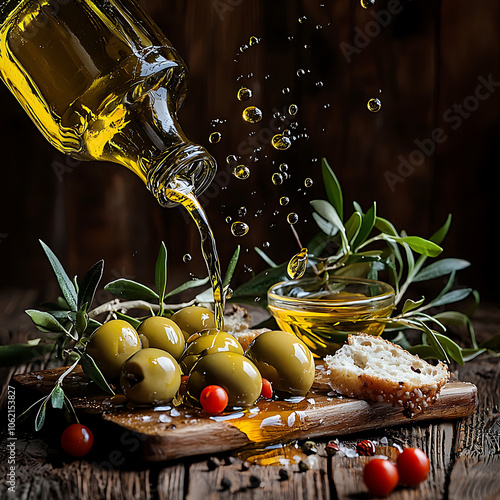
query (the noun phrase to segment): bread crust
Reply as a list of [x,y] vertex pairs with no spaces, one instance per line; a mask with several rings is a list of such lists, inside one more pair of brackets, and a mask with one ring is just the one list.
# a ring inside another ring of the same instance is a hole
[[449,379],[450,375],[447,366],[440,362],[435,366],[428,363],[417,356],[412,355],[401,347],[382,338],[360,333],[355,335],[350,335],[346,344],[333,355],[325,357],[325,362],[329,371],[329,381],[331,388],[343,395],[362,399],[402,406],[409,416],[423,410],[437,400],[441,389]]

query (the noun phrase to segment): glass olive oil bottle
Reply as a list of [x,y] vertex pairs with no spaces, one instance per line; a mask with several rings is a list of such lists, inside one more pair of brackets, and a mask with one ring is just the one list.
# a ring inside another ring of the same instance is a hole
[[124,165],[140,177],[162,205],[173,204],[165,196],[165,188],[176,176],[188,180],[197,195],[209,184],[215,173],[216,163],[204,148],[189,141],[177,122],[177,113],[185,97],[187,88],[187,72],[185,64],[165,36],[134,0],[0,0],[0,76],[48,141],[61,151],[81,160],[106,160]]
[[223,294],[220,267],[212,231],[196,196],[204,190],[215,175],[216,163],[204,148],[188,140],[178,123],[177,113],[183,102],[187,91],[187,70],[185,64],[165,36],[134,0],[0,0],[0,76],[48,141],[59,150],[77,159],[111,161],[125,166],[139,176],[162,206],[182,205],[188,210],[200,231],[203,252],[214,291],[217,325],[222,329]]

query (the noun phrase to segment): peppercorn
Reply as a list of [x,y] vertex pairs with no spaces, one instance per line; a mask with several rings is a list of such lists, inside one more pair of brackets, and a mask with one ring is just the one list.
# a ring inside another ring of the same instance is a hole
[[228,479],[229,478],[223,477],[220,484],[221,484],[221,488],[224,490],[228,490],[232,486],[232,482]]
[[362,456],[373,456],[375,453],[375,446],[373,442],[369,440],[364,440],[358,443],[357,442],[356,449],[357,453]]
[[261,479],[258,477],[253,475],[249,477],[250,481],[250,486],[251,488],[255,488],[260,487],[261,483]]
[[298,465],[300,473],[301,472],[305,472],[310,469],[310,466],[307,460],[301,460]]
[[279,477],[281,481],[285,481],[289,479],[289,474],[287,470],[285,469],[280,469],[279,472]]

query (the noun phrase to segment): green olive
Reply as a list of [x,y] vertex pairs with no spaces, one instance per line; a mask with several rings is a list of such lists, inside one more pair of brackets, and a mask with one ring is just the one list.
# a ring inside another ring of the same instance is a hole
[[128,322],[121,320],[111,320],[97,328],[92,335],[87,346],[87,352],[94,360],[96,364],[105,377],[114,378],[119,377],[122,364],[133,354],[141,349],[141,343],[138,335],[135,329]]
[[272,384],[274,391],[301,396],[305,396],[313,384],[315,373],[315,363],[311,352],[307,346],[293,334],[281,331],[268,331],[261,334],[254,339],[247,349],[245,355],[254,362],[263,377],[269,380]]
[[209,385],[217,385],[225,389],[228,395],[228,407],[245,407],[253,405],[260,395],[262,388],[262,378],[256,366],[247,358],[240,354],[232,352],[218,352],[201,357],[191,370],[187,383],[187,392],[188,402],[197,405],[202,390]]
[[244,352],[238,341],[231,335],[225,332],[212,329],[200,334],[195,334],[189,338],[196,336],[194,340],[189,343],[180,360],[180,365],[183,373],[188,374],[192,367],[200,357],[217,352],[235,352],[243,356]]
[[173,356],[164,350],[153,348],[145,348],[133,354],[130,358],[126,360],[121,369],[120,382],[121,387],[127,398],[134,403],[139,404],[161,404],[171,401],[175,396],[179,390],[181,382],[181,374],[179,366],[177,362]]
[[204,331],[203,330],[215,328],[215,318],[213,312],[204,307],[196,306],[189,306],[175,312],[171,318],[181,329],[184,333],[186,341],[193,333]]
[[155,348],[162,349],[170,353],[174,358],[178,360],[184,351],[185,345],[185,340],[184,335],[180,327],[173,321],[167,318],[157,316],[153,316],[143,321],[137,331],[142,342],[143,348]]

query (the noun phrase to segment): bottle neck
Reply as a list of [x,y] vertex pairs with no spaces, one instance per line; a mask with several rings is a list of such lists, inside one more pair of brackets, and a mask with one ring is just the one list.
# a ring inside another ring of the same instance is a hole
[[201,194],[211,182],[216,172],[216,163],[212,156],[202,146],[190,142],[174,145],[157,157],[147,172],[146,184],[148,188],[163,207],[171,207],[179,204],[167,197],[167,191],[173,189],[182,184],[187,192],[190,188],[195,196]]

